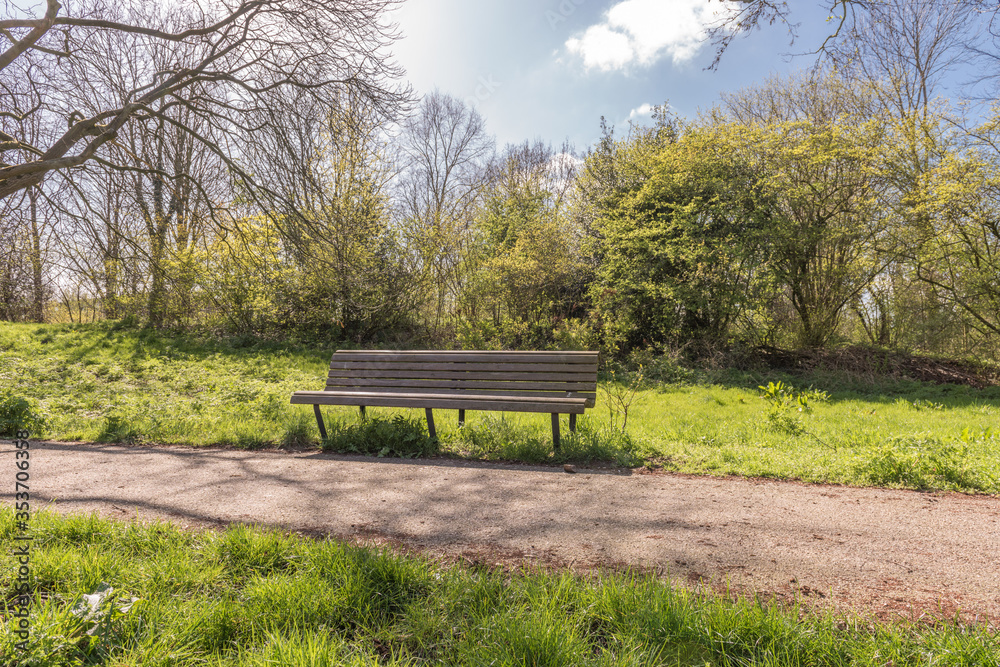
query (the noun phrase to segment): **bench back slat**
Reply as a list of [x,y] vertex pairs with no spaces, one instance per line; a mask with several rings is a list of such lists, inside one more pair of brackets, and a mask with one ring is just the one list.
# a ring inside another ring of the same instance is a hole
[[569,392],[563,391],[493,390],[472,389],[462,388],[459,392],[449,388],[415,387],[349,387],[327,386],[324,391],[333,391],[355,393],[388,393],[397,394],[401,392],[416,394],[437,394],[446,393],[458,395],[484,396],[488,395],[493,396],[498,395],[519,397],[562,398],[568,396],[587,399],[592,402],[596,399],[596,392],[578,391]]
[[436,379],[502,380],[519,381],[537,381],[544,378],[549,381],[570,382],[585,382],[595,373],[543,373],[517,372],[507,373],[502,370],[482,371],[437,371],[407,370],[403,371],[387,370],[352,369],[349,373],[338,370],[330,370],[330,377],[349,378],[392,378],[411,379],[415,378]]
[[[388,362],[380,361],[374,362],[336,361],[331,363],[331,375],[336,371],[349,372],[359,370],[412,371],[442,371],[458,373],[477,371],[496,371],[498,363],[464,363],[460,362],[440,363]],[[561,373],[594,373],[597,369],[597,364],[540,364],[505,362],[501,364],[504,372]]]
[[445,392],[457,395],[504,395],[524,397],[584,397],[591,406],[596,398],[597,352],[509,352],[475,351],[338,351],[332,356],[326,387],[327,391],[431,394]]
[[[332,377],[327,380],[327,388],[341,390],[346,387],[369,388],[373,387],[394,388],[428,388],[482,390],[501,390],[510,388],[512,383],[500,381],[453,379],[412,379],[390,378],[350,378]],[[596,382],[518,382],[513,385],[522,390],[558,392],[575,391],[583,392],[596,390]]]
[[457,362],[468,363],[472,362],[489,363],[511,362],[534,363],[576,363],[597,366],[597,352],[500,351],[362,351],[338,350],[334,355],[334,361],[392,362]]

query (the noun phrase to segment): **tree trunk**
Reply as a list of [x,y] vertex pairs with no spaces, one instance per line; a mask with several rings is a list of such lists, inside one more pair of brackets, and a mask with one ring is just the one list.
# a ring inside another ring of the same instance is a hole
[[30,260],[32,268],[32,321],[39,323],[44,323],[45,293],[43,279],[40,232],[37,217],[37,200],[38,192],[37,188],[31,188],[29,192],[30,208],[30,233],[31,251]]
[[166,318],[166,290],[163,263],[165,249],[167,226],[164,216],[157,215],[154,234],[151,239],[150,268],[151,283],[148,301],[148,319],[151,326],[158,328],[164,325]]

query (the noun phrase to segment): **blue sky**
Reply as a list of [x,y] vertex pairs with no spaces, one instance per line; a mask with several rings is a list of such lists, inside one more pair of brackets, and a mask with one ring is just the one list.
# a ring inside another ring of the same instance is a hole
[[704,26],[723,3],[704,0],[406,0],[393,16],[404,36],[392,50],[419,95],[437,89],[477,105],[499,145],[540,138],[557,146],[567,139],[582,151],[598,139],[600,116],[622,130],[630,117],[638,122],[648,118],[648,106],[668,102],[676,113],[689,118],[718,100],[720,92],[734,91],[774,74],[812,66],[814,55],[788,56],[815,49],[827,33],[826,14],[806,0],[791,1],[795,20],[801,23],[798,42],[791,46],[785,26],[767,27],[735,41],[717,71],[706,71],[714,56],[713,46],[702,42]]

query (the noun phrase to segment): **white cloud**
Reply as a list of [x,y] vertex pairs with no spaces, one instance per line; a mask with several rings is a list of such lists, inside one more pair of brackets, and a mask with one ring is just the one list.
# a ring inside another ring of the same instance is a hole
[[638,107],[631,110],[629,116],[629,120],[632,120],[638,117],[643,117],[651,115],[654,109],[652,105],[648,103],[644,103]]
[[590,27],[581,35],[568,40],[565,45],[569,52],[582,57],[585,67],[605,71],[624,68],[632,64],[647,66],[666,56],[671,58],[676,66],[692,59],[701,47],[707,35],[707,27],[719,19],[726,3],[710,3],[705,0],[623,0],[613,5],[606,13],[602,22]]
[[572,38],[565,43],[569,51],[581,55],[587,68],[598,68],[603,70],[623,68],[634,56],[634,52],[628,37],[621,33],[614,31],[605,25],[598,25],[588,28],[580,38]]

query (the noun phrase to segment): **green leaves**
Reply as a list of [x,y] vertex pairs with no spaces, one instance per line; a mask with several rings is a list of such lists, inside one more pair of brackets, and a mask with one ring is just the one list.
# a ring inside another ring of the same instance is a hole
[[636,176],[603,193],[596,207],[603,212],[595,221],[599,266],[590,293],[602,317],[608,348],[625,350],[669,341],[693,339],[727,341],[732,323],[761,296],[766,272],[760,270],[766,263],[760,253],[761,246],[759,208],[742,187],[744,167],[738,152],[732,149],[733,134],[726,128],[688,127],[671,138],[651,146],[641,137],[621,144],[615,156],[622,169]]
[[39,437],[47,428],[49,421],[48,417],[41,409],[36,399],[23,397],[14,393],[8,389],[0,391],[0,436],[13,436],[22,430],[28,431],[32,437]]

